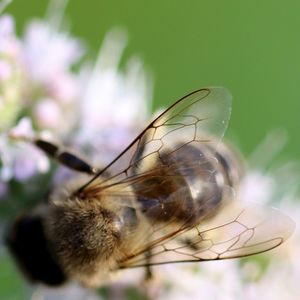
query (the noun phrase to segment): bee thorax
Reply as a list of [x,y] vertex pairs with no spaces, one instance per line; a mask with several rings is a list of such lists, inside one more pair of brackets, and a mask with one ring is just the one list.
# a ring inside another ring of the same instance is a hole
[[79,275],[91,277],[95,273],[102,269],[104,272],[108,267],[110,258],[120,243],[122,235],[122,223],[119,217],[112,211],[103,207],[99,203],[99,199],[87,199],[83,200],[77,199],[70,199],[63,201],[53,201],[50,208],[50,213],[47,221],[49,238],[54,251],[57,255],[59,261],[70,276]]

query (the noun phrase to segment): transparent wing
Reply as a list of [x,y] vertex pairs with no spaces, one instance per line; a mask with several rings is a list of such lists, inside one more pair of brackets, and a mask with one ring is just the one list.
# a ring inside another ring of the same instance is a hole
[[[138,173],[142,173],[150,162],[157,159],[161,159],[162,152],[165,156],[170,152],[175,153],[179,148],[183,148],[190,144],[196,145],[202,143],[206,143],[215,148],[220,140],[223,136],[229,120],[231,109],[231,95],[225,88],[219,87],[199,89],[180,99],[167,109],[154,120],[147,127],[120,155],[86,184],[79,189],[80,193],[101,175],[106,175],[107,179],[97,184],[97,189],[101,189],[109,182],[121,182]],[[175,145],[180,139],[180,145]]]
[[[218,174],[223,174],[214,153],[227,127],[231,109],[231,97],[227,89],[215,87],[198,90],[180,99],[162,113],[112,162],[78,191],[87,195],[108,194],[110,200],[124,206],[124,212],[128,208],[129,215],[134,211],[138,222],[126,233],[135,237],[135,243],[120,254],[119,268],[125,268],[174,262],[210,260],[239,257],[266,251],[280,245],[291,233],[293,225],[289,218],[277,211],[253,204],[241,204],[236,201],[231,187],[218,183]],[[200,155],[202,149],[210,149],[206,154]]]
[[214,217],[187,228],[183,227],[177,228],[170,235],[170,231],[149,243],[144,244],[144,248],[139,245],[140,249],[124,258],[119,264],[119,268],[129,268],[180,262],[186,262],[216,260],[242,257],[263,252],[274,248],[280,245],[290,236],[294,229],[295,225],[293,221],[287,216],[275,209],[252,203],[245,203],[231,202],[222,208]]

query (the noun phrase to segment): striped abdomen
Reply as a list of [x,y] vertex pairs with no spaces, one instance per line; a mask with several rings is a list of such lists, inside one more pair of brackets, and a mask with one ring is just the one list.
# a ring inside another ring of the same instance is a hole
[[142,183],[135,184],[134,187],[137,197],[137,201],[141,204],[142,210],[148,218],[158,221],[165,222],[180,222],[191,224],[216,212],[218,207],[223,203],[229,190],[236,187],[238,183],[242,172],[235,154],[229,148],[224,145],[220,146],[217,151],[208,145],[203,143],[201,147],[190,144],[178,147],[176,151],[163,153]]

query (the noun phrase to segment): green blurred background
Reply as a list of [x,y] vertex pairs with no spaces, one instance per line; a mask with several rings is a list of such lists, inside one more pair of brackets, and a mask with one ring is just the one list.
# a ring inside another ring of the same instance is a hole
[[[252,152],[268,133],[277,128],[285,129],[288,134],[288,144],[281,155],[283,159],[297,159],[300,148],[300,141],[298,137],[298,130],[300,107],[300,1],[261,1],[257,0],[247,1],[230,0],[224,1],[209,1],[191,0],[187,1],[171,0],[140,1],[136,0],[118,1],[82,1],[70,0],[66,9],[66,18],[71,34],[84,40],[89,48],[91,58],[95,57],[106,32],[115,26],[124,28],[129,34],[129,44],[125,52],[124,61],[133,54],[139,55],[154,78],[154,106],[168,105],[178,98],[199,87],[221,85],[229,88],[234,97],[233,110],[228,136],[232,136],[246,155]],[[17,32],[21,33],[25,24],[34,17],[44,17],[49,1],[25,0],[16,0],[5,10],[16,18]],[[18,290],[22,280],[16,277],[11,262],[1,256],[0,299],[23,299],[22,296],[11,298],[10,290]]]

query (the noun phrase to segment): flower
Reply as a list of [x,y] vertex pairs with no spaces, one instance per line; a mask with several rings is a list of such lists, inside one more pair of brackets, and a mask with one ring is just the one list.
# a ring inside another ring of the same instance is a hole
[[54,80],[56,76],[60,76],[62,74],[69,73],[70,69],[70,66],[74,65],[82,56],[84,52],[83,46],[77,39],[71,38],[69,34],[65,32],[60,32],[43,21],[31,21],[25,31],[25,35],[23,39],[23,53],[22,51],[30,82],[40,83],[46,85],[49,81]]
[[[10,49],[16,49],[15,69],[21,70],[22,80],[27,84],[17,85],[14,80],[14,87],[17,87],[19,97],[13,101],[5,95],[5,110],[9,120],[4,128],[8,129],[18,118],[22,117],[17,127],[23,126],[25,117],[27,123],[31,123],[32,128],[29,134],[32,139],[33,133],[41,135],[50,135],[53,140],[65,140],[80,151],[86,151],[92,155],[94,164],[103,165],[109,161],[128,144],[147,117],[149,100],[151,96],[151,81],[143,70],[142,64],[138,58],[133,58],[128,62],[125,72],[120,72],[118,64],[126,43],[126,35],[118,29],[109,33],[101,49],[95,66],[91,68],[88,63],[83,63],[78,73],[71,70],[73,65],[82,58],[84,48],[81,42],[76,39],[45,22],[36,20],[29,23],[25,31],[25,36],[22,40],[15,36],[12,16],[1,16],[0,21],[0,32],[6,41],[2,48],[8,53],[14,52]],[[3,166],[0,171],[2,182],[13,179],[20,181],[25,181],[39,174],[48,170],[50,166],[48,160],[42,152],[29,145],[17,143],[9,140],[3,133],[0,138],[2,145],[2,162]],[[7,61],[0,61],[0,78],[7,79],[10,75],[10,66]],[[3,89],[7,91],[9,83],[3,80]]]
[[[77,86],[78,75],[71,71],[72,66],[79,61],[83,54],[83,47],[81,43],[64,32],[59,32],[50,26],[47,22],[37,21],[30,22],[25,32],[25,36],[22,40],[15,35],[14,21],[11,16],[5,15],[0,17],[0,112],[1,116],[0,127],[2,131],[0,136],[1,154],[0,180],[2,187],[6,185],[9,180],[26,181],[42,172],[43,173],[49,170],[50,165],[47,157],[39,150],[27,143],[14,142],[8,136],[8,131],[12,129],[18,120],[20,120],[16,127],[23,127],[23,135],[28,135],[32,137],[34,132],[43,134],[51,132],[51,136],[61,137],[71,132],[75,125],[75,112],[78,93]],[[2,192],[9,189],[3,187]],[[24,127],[27,123],[27,133]]]
[[0,113],[1,117],[0,124],[0,130],[3,130],[11,125],[16,119],[19,110],[22,91],[22,67],[20,64],[20,44],[14,32],[14,22],[11,16],[5,15],[0,17],[0,38],[1,42],[0,45]]
[[44,173],[48,171],[50,166],[48,158],[39,150],[31,144],[26,142],[20,143],[16,143],[12,142],[11,138],[22,138],[24,137],[29,138],[35,135],[29,118],[24,117],[19,122],[11,131],[9,136],[4,133],[0,134],[0,155],[2,164],[2,168],[0,168],[0,181],[3,191],[7,191],[9,187],[4,187],[13,179],[22,182],[26,181],[37,173]]
[[122,149],[124,149],[135,136],[141,128],[149,114],[149,106],[151,95],[151,80],[144,70],[141,61],[136,57],[128,61],[125,73],[121,72],[118,67],[119,62],[126,43],[126,37],[124,33],[119,30],[113,30],[107,35],[99,53],[95,66],[91,69],[87,67],[82,75],[84,79],[84,84],[81,90],[81,99],[79,112],[79,124],[78,131],[75,138],[78,145],[90,149],[90,152],[96,153],[95,162],[100,165],[107,163],[113,159]]

